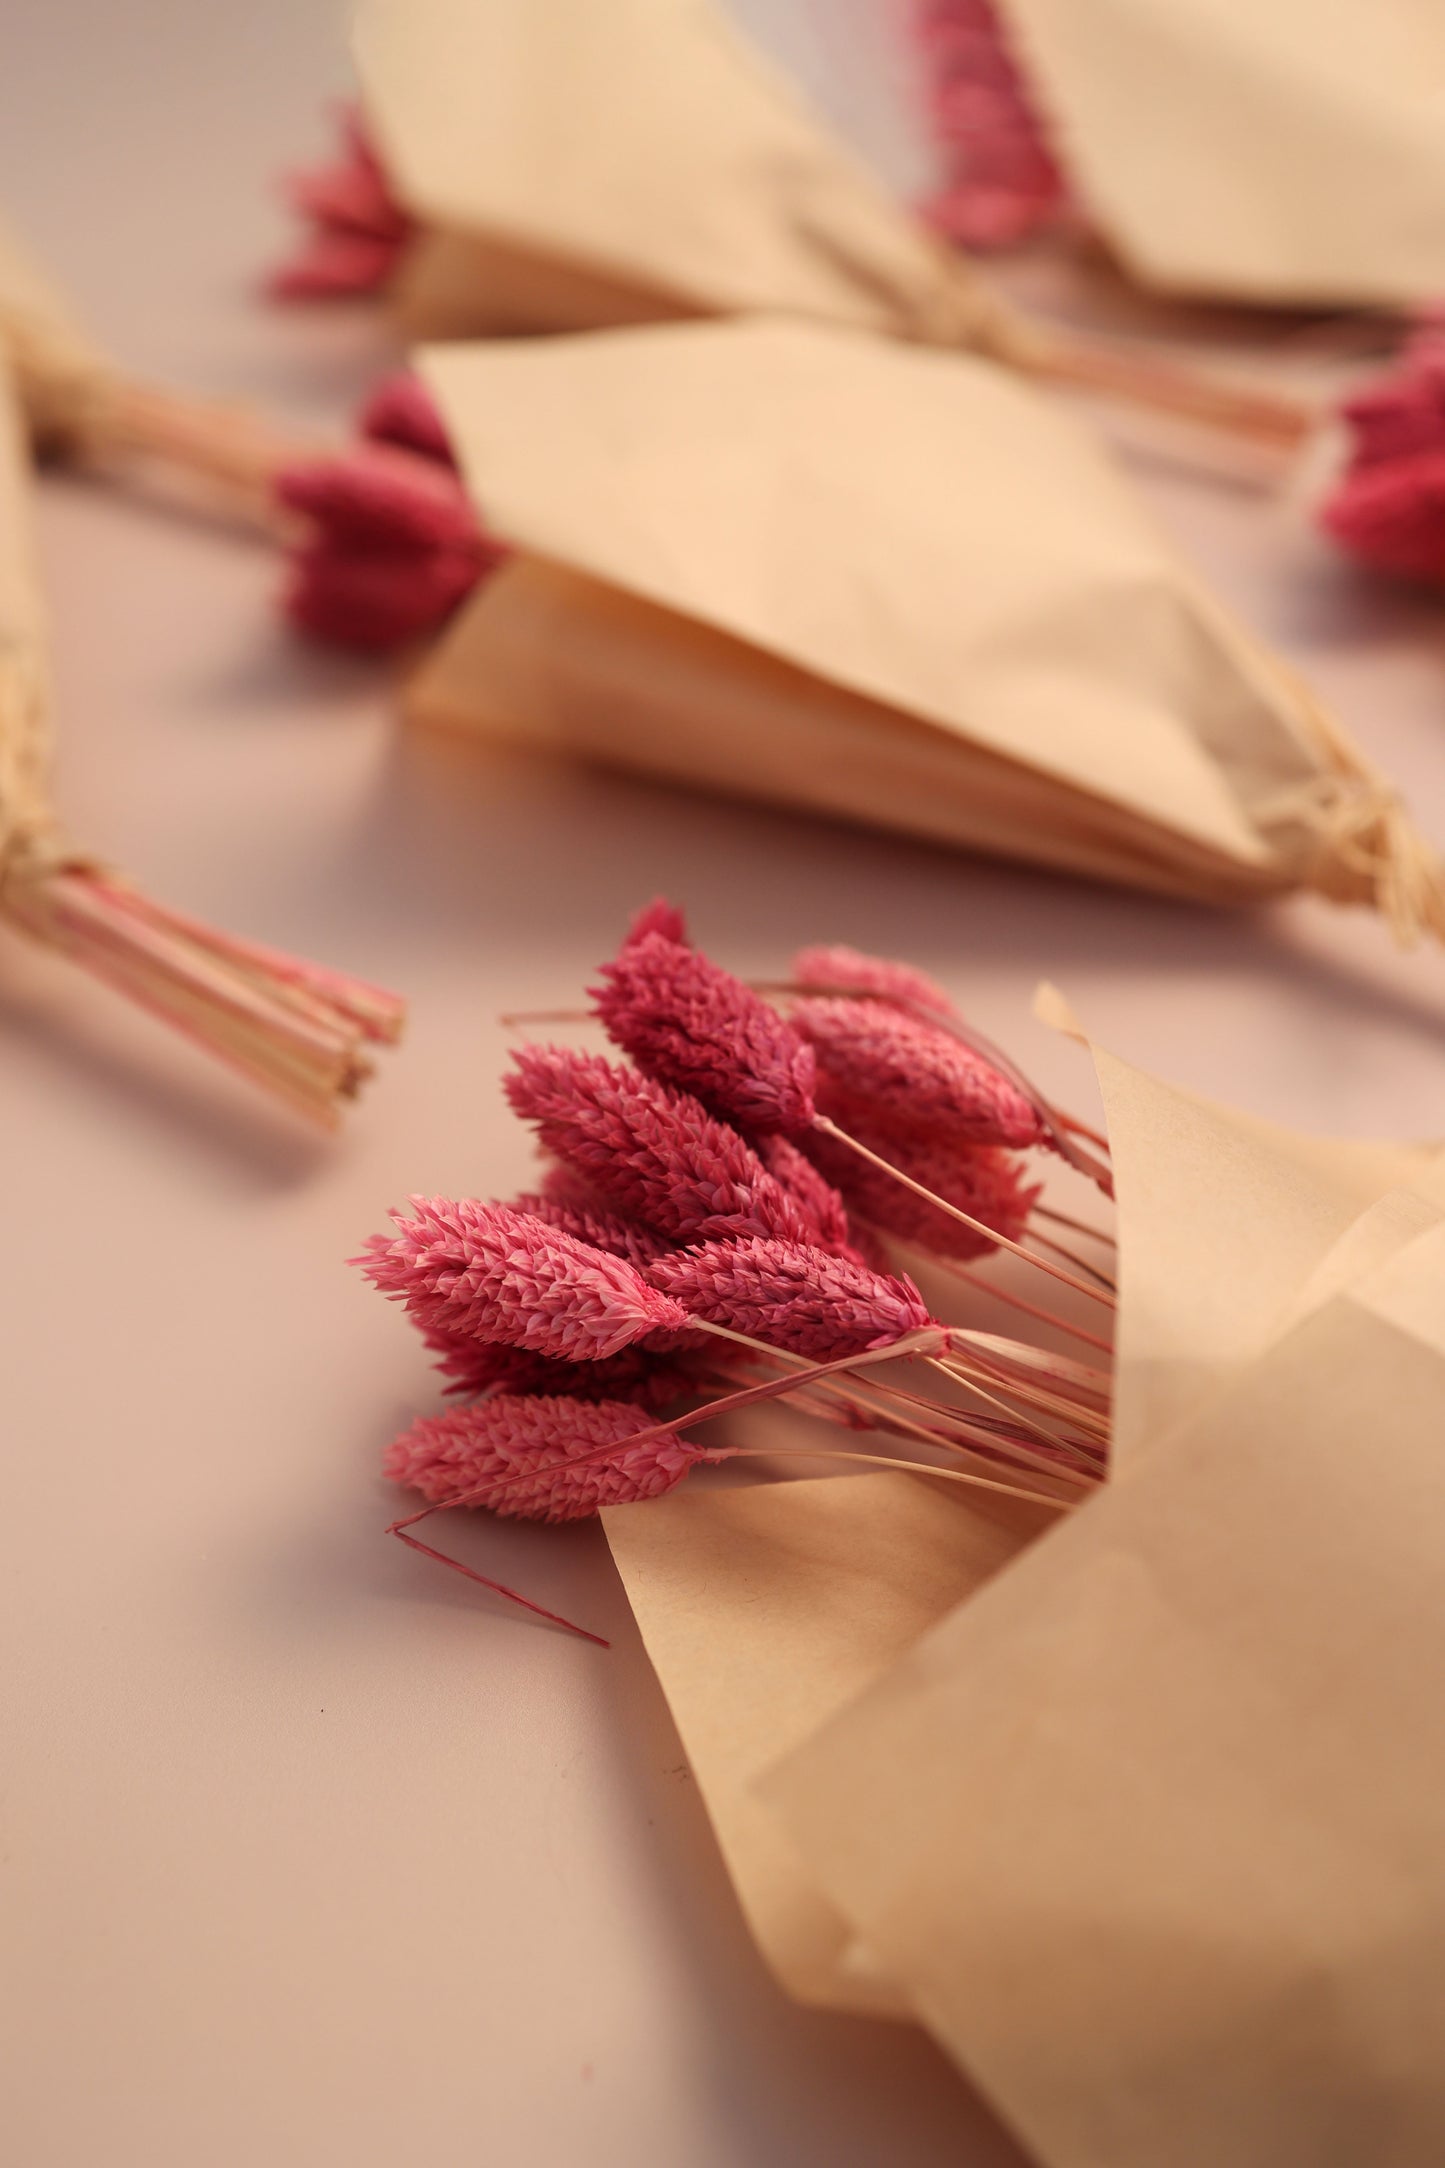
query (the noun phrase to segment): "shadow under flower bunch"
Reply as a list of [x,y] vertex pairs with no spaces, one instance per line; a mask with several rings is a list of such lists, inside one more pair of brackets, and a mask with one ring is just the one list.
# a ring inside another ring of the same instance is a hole
[[[417,1198],[353,1260],[385,1295],[406,1305],[459,1405],[418,1420],[388,1448],[385,1473],[427,1501],[393,1531],[436,1558],[410,1531],[436,1509],[461,1505],[556,1523],[662,1494],[700,1465],[762,1450],[691,1435],[709,1419],[777,1399],[849,1434],[802,1453],[922,1467],[944,1481],[1021,1495],[1065,1511],[1104,1479],[1109,1436],[1111,1273],[1059,1239],[1065,1227],[1107,1251],[1110,1237],[1046,1209],[1028,1155],[1055,1152],[1112,1195],[1102,1141],[1051,1105],[1004,1056],[968,1028],[941,988],[916,970],[835,947],[802,951],[785,983],[761,989],[743,983],[691,946],[679,914],[660,902],[645,909],[591,991],[591,1014],[628,1062],[547,1043],[520,1047],[504,1090],[546,1155],[538,1189],[509,1203]],[[1062,1283],[1098,1310],[1099,1331],[998,1286],[991,1292],[1082,1344],[1086,1357],[940,1319],[900,1264],[899,1251],[965,1283],[999,1249],[1026,1260],[1045,1289]]]

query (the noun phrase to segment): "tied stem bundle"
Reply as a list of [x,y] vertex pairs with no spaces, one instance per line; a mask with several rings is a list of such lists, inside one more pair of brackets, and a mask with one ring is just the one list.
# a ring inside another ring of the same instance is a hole
[[[1105,1478],[1110,1426],[1109,1325],[1115,1302],[1108,1233],[1044,1205],[1023,1153],[1051,1150],[1109,1197],[1113,1186],[1103,1141],[1054,1107],[960,1017],[945,993],[916,971],[840,948],[803,951],[775,1004],[693,948],[678,913],[660,902],[642,913],[593,992],[592,1015],[634,1067],[556,1045],[525,1045],[505,1091],[548,1155],[541,1190],[506,1204],[419,1197],[354,1260],[383,1293],[403,1303],[463,1405],[417,1421],[388,1450],[386,1471],[428,1502],[393,1526],[402,1538],[438,1507],[479,1506],[505,1516],[561,1521],[665,1494],[700,1464],[750,1454],[752,1446],[692,1439],[699,1424],[775,1401],[831,1426],[830,1440],[797,1448],[803,1457],[907,1464],[951,1485],[1066,1512]],[[1011,1338],[938,1317],[893,1250],[969,1287],[978,1261],[1005,1250],[1034,1273],[1030,1296],[994,1290],[1050,1339]],[[1067,1287],[1075,1314],[1049,1307]]]
[[399,1037],[404,1011],[398,998],[367,983],[225,935],[152,901],[66,839],[51,803],[49,686],[43,648],[42,613],[25,512],[30,477],[19,418],[7,378],[0,376],[0,915],[26,936],[65,955],[314,1121],[331,1127],[372,1070],[365,1047]]

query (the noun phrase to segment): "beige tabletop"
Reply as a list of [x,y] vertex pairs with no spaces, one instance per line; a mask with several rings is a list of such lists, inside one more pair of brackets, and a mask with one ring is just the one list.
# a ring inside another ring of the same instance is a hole
[[[915,957],[1076,1102],[1088,1094],[1081,1057],[1027,1020],[1032,982],[1048,972],[1110,1045],[1177,1078],[1296,1124],[1359,1134],[1445,1131],[1445,962],[1394,956],[1378,926],[1308,903],[1234,920],[962,861],[938,851],[400,734],[378,670],[291,645],[269,616],[276,569],[259,547],[51,480],[42,531],[57,628],[64,808],[73,828],[178,905],[398,985],[415,1004],[411,1038],[337,1144],[314,1143],[120,1005],[7,939],[0,961],[1,1369],[6,1457],[3,2119],[15,2168],[287,2168],[293,2163],[742,2168],[742,2164],[993,2168],[1018,2156],[921,2036],[790,2007],[753,1955],[600,1535],[472,1525],[452,1533],[469,1558],[613,1637],[610,1654],[532,1626],[386,1540],[380,1446],[434,1391],[410,1333],[340,1262],[408,1191],[503,1192],[525,1172],[525,1141],[500,1107],[501,1009],[566,1003],[638,901],[661,889],[687,902],[703,941],[738,968],[772,972],[802,938],[830,937]],[[320,140],[317,106],[344,78],[340,22],[331,0],[9,0],[0,71],[0,197],[129,364],[321,423],[338,417],[388,352],[366,312],[287,316],[257,305],[249,285],[283,234],[269,176]],[[1259,501],[1155,471],[1141,475],[1171,530],[1244,612],[1294,652],[1437,833],[1445,832],[1445,609],[1361,588]],[[746,7],[885,156],[894,88],[884,0]]]

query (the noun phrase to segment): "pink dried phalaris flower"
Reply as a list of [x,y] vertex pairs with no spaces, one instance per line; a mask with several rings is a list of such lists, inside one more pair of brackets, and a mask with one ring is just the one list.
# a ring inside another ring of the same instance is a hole
[[331,544],[307,545],[293,554],[282,607],[288,621],[308,638],[366,653],[386,653],[438,631],[475,590],[480,578],[475,554],[457,551],[431,551],[413,555],[339,549]]
[[947,1017],[958,1014],[950,997],[936,981],[912,965],[872,956],[844,945],[806,947],[794,957],[790,971],[794,984],[805,992],[870,997],[928,1009]]
[[403,1302],[421,1331],[472,1335],[571,1362],[608,1358],[651,1332],[685,1328],[687,1314],[651,1287],[632,1265],[509,1207],[413,1197],[411,1217],[395,1212],[396,1235],[373,1237],[357,1262],[380,1291]]
[[[1028,1182],[1022,1162],[993,1146],[946,1148],[927,1138],[891,1133],[870,1121],[865,1111],[840,1104],[836,1111],[841,1127],[908,1177],[1010,1241],[1020,1242],[1040,1193],[1039,1185]],[[966,1262],[989,1254],[995,1245],[824,1134],[809,1144],[810,1153],[840,1188],[851,1214],[880,1233],[948,1258]]]
[[811,1246],[773,1240],[715,1243],[668,1255],[649,1268],[653,1283],[675,1297],[692,1315],[821,1363],[884,1346],[932,1321],[919,1290],[906,1278],[882,1275],[861,1264]]
[[948,1032],[886,1003],[870,999],[808,997],[793,1006],[792,1021],[815,1050],[821,1082],[887,1129],[905,1135],[921,1135],[952,1144],[990,1144],[1021,1148],[1044,1143],[1049,1132],[1034,1101],[990,1062]]
[[513,1201],[512,1209],[530,1215],[592,1247],[624,1258],[641,1271],[670,1245],[650,1229],[611,1213],[586,1193],[584,1185],[577,1185],[569,1195],[566,1184],[555,1185],[549,1176],[549,1188],[543,1192],[524,1194]]
[[336,644],[380,652],[435,630],[506,560],[507,549],[483,529],[455,472],[433,459],[389,444],[361,442],[339,457],[292,463],[275,476],[276,501],[306,522],[305,537],[291,551],[285,613],[302,631]]
[[1445,578],[1445,337],[1435,325],[1412,337],[1390,369],[1342,404],[1339,415],[1350,441],[1347,462],[1317,512],[1321,528],[1350,553],[1366,564],[1398,577],[1437,582]]
[[1445,456],[1443,452],[1369,464],[1343,476],[1319,510],[1319,522],[1326,533],[1359,561],[1395,577],[1430,582],[1445,581]]
[[388,444],[361,442],[337,457],[295,463],[282,469],[274,483],[276,497],[282,505],[322,527],[339,542],[375,549],[457,548],[475,543],[481,533],[469,500],[454,473],[431,460]]
[[657,896],[634,915],[629,925],[624,946],[640,941],[650,934],[658,934],[684,947],[691,947],[684,913],[664,897]]
[[425,1335],[426,1344],[437,1359],[436,1368],[449,1380],[448,1393],[469,1397],[501,1390],[516,1394],[557,1394],[584,1399],[625,1399],[652,1412],[669,1406],[699,1389],[699,1368],[681,1346],[659,1355],[642,1342],[601,1360],[574,1363],[458,1333],[432,1332]]
[[627,1441],[646,1426],[637,1405],[606,1400],[588,1402],[559,1396],[499,1396],[417,1421],[390,1445],[383,1463],[387,1478],[420,1492],[432,1504],[464,1503],[510,1517],[556,1523],[594,1517],[602,1506],[650,1499],[674,1487],[702,1455],[670,1434],[628,1450]]
[[413,222],[396,197],[386,171],[357,108],[345,106],[339,114],[341,141],[339,153],[330,163],[288,176],[284,192],[304,223],[304,236],[295,252],[268,278],[268,290],[277,298],[291,300],[342,298],[376,292],[389,281],[413,233]]
[[375,383],[358,413],[356,425],[361,436],[370,441],[395,445],[455,470],[456,462],[446,425],[436,403],[420,376],[412,369],[390,371]]
[[808,1241],[808,1221],[742,1138],[689,1095],[599,1057],[550,1046],[528,1046],[514,1053],[515,1073],[506,1079],[505,1092],[515,1112],[534,1125],[544,1147],[568,1164],[618,1211],[680,1242],[761,1236]]
[[811,1049],[769,1003],[705,956],[655,931],[629,938],[617,957],[602,968],[602,985],[591,989],[593,1007],[611,1039],[657,1080],[693,1095],[713,1112],[752,1131],[804,1133],[812,1124],[815,1063]]
[[786,1137],[775,1135],[761,1138],[756,1147],[763,1164],[801,1212],[810,1227],[810,1239],[820,1247],[844,1255],[859,1256],[843,1198],[815,1163]]
[[1056,158],[1026,75],[1012,48],[1007,29],[991,0],[915,0],[916,35],[927,73],[933,132],[944,166],[944,184],[926,210],[935,227],[963,247],[984,250],[1010,247],[1058,220],[1070,207],[1070,189]]

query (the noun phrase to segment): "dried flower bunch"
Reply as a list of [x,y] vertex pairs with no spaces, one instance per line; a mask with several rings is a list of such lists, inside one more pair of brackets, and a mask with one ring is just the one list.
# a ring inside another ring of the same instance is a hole
[[[1110,1405],[1107,1322],[1114,1300],[1109,1270],[1058,1239],[1066,1227],[1107,1257],[1108,1235],[1045,1209],[1027,1154],[1054,1151],[1112,1194],[1101,1141],[1053,1107],[1012,1063],[967,1026],[942,990],[915,970],[838,947],[802,951],[787,982],[761,990],[740,981],[691,945],[678,912],[660,901],[643,911],[591,992],[591,1014],[627,1062],[566,1046],[527,1043],[517,1051],[504,1091],[546,1155],[541,1190],[509,1204],[417,1198],[355,1259],[378,1290],[404,1304],[461,1406],[418,1419],[387,1451],[386,1472],[428,1501],[397,1533],[440,1506],[482,1506],[502,1515],[561,1522],[669,1490],[695,1466],[754,1450],[691,1436],[707,1419],[777,1398],[852,1434],[808,1451],[875,1459],[851,1439],[872,1434],[946,1480],[1032,1496],[1064,1511],[1104,1477]],[[994,1291],[1085,1344],[1089,1361],[938,1318],[903,1265],[919,1262],[968,1284],[979,1261],[1002,1248],[1098,1307],[1086,1325],[1010,1292]]]
[[62,829],[52,798],[50,689],[43,607],[27,518],[30,476],[17,399],[0,366],[0,918],[31,939],[59,952],[314,1120],[330,1127],[370,1073],[369,1047],[399,1037],[405,1009],[397,997],[373,985],[227,935],[150,900],[113,869],[76,847]]

